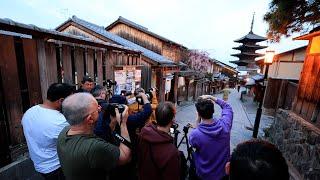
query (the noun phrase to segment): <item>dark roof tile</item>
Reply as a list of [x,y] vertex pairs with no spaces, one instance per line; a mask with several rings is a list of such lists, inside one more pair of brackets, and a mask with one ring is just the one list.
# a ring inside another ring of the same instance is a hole
[[174,65],[175,63],[171,60],[167,59],[167,58],[152,51],[138,45],[121,37],[107,31],[102,27],[97,25],[81,19],[75,16],[72,16],[72,18],[70,20],[84,27],[113,41],[114,42],[126,47],[130,48],[135,49],[142,52],[143,55],[156,62],[160,64],[170,64]]
[[115,26],[116,24],[121,23],[122,23],[137,29],[141,31],[157,38],[163,41],[177,45],[182,47],[186,49],[188,49],[187,48],[180,44],[170,40],[164,37],[150,31],[145,27],[131,21],[121,16],[119,16],[119,18],[114,22],[108,26],[107,25],[106,30],[109,30]]

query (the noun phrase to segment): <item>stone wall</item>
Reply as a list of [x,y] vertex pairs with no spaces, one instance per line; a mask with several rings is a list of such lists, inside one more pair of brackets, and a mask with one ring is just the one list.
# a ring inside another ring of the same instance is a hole
[[283,110],[281,109],[277,112],[275,120],[269,130],[269,140],[277,146],[282,152],[285,157],[299,172],[305,179],[316,180],[320,180],[320,130],[300,117],[295,114],[291,111]]

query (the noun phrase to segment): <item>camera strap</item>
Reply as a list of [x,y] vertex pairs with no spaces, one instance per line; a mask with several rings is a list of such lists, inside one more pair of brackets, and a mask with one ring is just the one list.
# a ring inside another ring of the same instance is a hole
[[116,139],[125,145],[129,148],[132,149],[132,145],[131,142],[130,142],[126,139],[114,131],[113,133],[112,133],[115,138]]

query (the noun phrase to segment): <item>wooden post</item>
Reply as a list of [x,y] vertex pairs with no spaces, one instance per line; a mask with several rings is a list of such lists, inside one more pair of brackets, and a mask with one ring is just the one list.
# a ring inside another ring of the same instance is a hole
[[99,85],[103,85],[103,68],[102,63],[103,65],[102,61],[103,55],[101,50],[99,50],[96,52],[97,62],[97,82]]
[[159,68],[156,70],[157,74],[157,81],[159,92],[159,102],[164,102],[165,100],[165,85],[164,80],[165,82],[164,77],[165,79],[163,72],[164,74],[163,68]]
[[41,86],[42,99],[45,100],[46,98],[47,88],[48,90],[49,85],[47,80],[47,76],[46,69],[47,65],[45,49],[45,42],[42,40],[37,40],[37,53],[39,65],[39,74],[40,78]]
[[83,52],[84,54],[84,49],[77,47],[75,49],[75,66],[77,74],[77,81],[75,82],[78,86],[78,88],[79,88],[84,75],[84,59]]
[[173,88],[174,92],[174,102],[176,105],[178,98],[177,93],[178,95],[178,81],[179,79],[178,74],[176,71],[174,74],[174,88],[173,86],[174,90]]
[[42,102],[42,98],[40,81],[39,70],[39,65],[37,55],[37,49],[36,42],[35,40],[27,39],[22,39],[23,48],[25,64],[26,75],[28,87],[29,96],[30,100],[30,106],[32,106],[38,104]]
[[108,52],[107,50],[106,57],[106,79],[114,80],[114,71],[113,67],[117,62],[118,57],[118,53],[114,52],[110,50]]
[[87,59],[86,61],[87,63],[87,67],[86,65],[88,74],[94,81],[94,50],[90,49],[87,49],[87,57],[86,55]]
[[110,64],[110,55],[108,50],[103,53],[105,66],[104,65],[105,71],[106,75],[105,73],[106,79],[106,81],[109,77],[109,73],[108,75],[109,71],[108,73],[109,68],[108,68]]
[[194,81],[193,86],[194,84],[194,91],[193,100],[195,101],[197,98],[197,83],[198,85],[197,81]]
[[185,76],[185,80],[186,92],[186,101],[190,100],[189,99],[189,78],[188,80]]
[[48,77],[48,83],[49,87],[52,83],[54,83],[58,82],[57,73],[58,73],[57,68],[57,62],[56,51],[56,47],[54,43],[45,43],[46,54],[47,66],[47,70],[46,70],[48,74],[47,79]]
[[63,79],[65,83],[73,84],[72,68],[71,51],[71,47],[66,45],[62,45],[62,58],[63,70],[64,72]]

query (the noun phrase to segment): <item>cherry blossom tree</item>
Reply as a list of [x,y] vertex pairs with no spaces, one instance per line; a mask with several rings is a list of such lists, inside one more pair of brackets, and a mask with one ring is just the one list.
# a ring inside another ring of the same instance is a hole
[[188,57],[185,63],[192,69],[198,72],[199,73],[205,73],[209,72],[211,68],[211,64],[212,62],[208,52],[199,50],[189,50],[188,55]]

